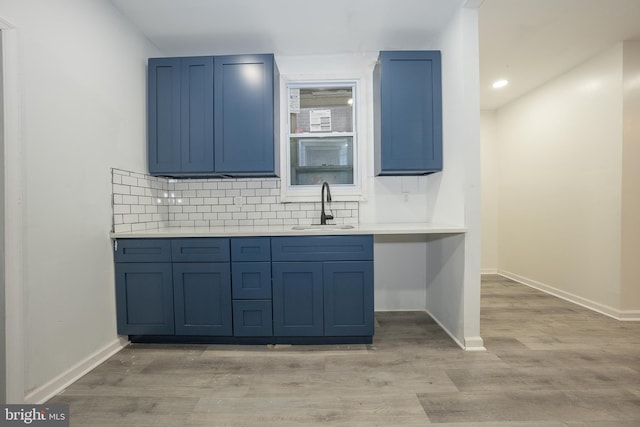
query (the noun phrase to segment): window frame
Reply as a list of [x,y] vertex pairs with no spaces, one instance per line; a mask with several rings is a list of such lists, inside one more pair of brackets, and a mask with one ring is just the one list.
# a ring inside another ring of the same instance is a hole
[[[298,78],[281,76],[281,129],[285,131],[281,133],[281,202],[319,202],[321,185],[291,185],[291,158],[290,141],[292,137],[326,138],[347,136],[352,138],[353,160],[353,184],[330,184],[332,199],[336,201],[366,201],[365,182],[366,150],[363,126],[364,103],[361,89],[362,79],[358,78],[340,78],[336,79],[318,78]],[[291,127],[291,115],[289,103],[289,89],[294,88],[304,89],[321,87],[343,88],[351,88],[353,101],[352,132],[310,132],[302,134],[293,133]]]

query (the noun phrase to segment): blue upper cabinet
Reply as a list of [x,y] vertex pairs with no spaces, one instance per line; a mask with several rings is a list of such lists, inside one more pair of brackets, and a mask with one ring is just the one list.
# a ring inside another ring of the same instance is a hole
[[215,56],[215,169],[217,173],[237,175],[275,175],[274,130],[278,127],[275,122],[274,105],[277,95],[274,90],[277,86],[278,72],[272,55],[232,55],[232,56]]
[[179,142],[181,134],[180,129],[180,58],[158,58],[148,60],[148,112],[148,158],[149,170],[151,174],[175,173],[180,171],[181,166],[180,157],[181,151]]
[[148,64],[148,158],[149,170],[152,175],[171,176],[215,176],[222,175],[245,176],[274,176],[276,172],[277,120],[276,111],[278,72],[272,55],[236,55],[212,57],[151,58]]
[[422,175],[442,170],[442,100],[441,77],[441,55],[439,51],[382,51],[374,71],[375,175]]
[[148,160],[150,173],[157,175],[197,174],[211,172],[214,166],[213,137],[213,57],[187,57],[183,58],[153,58],[148,61]]
[[181,106],[180,110],[181,136],[180,140],[181,154],[181,171],[185,173],[205,173],[212,170],[214,166],[214,151],[213,147],[214,131],[212,118],[214,113],[213,62],[213,57],[193,57],[191,58],[181,58]]

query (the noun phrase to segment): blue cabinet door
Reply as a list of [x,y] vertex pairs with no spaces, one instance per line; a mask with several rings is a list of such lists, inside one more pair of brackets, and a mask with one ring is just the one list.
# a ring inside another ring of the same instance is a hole
[[180,72],[180,58],[153,58],[148,60],[148,103],[147,107],[148,121],[148,165],[150,174],[168,174],[180,172],[181,166],[180,157],[181,153],[179,141],[181,137],[180,124],[180,87],[181,83]]
[[273,55],[233,55],[229,56],[216,56],[214,62],[214,89],[216,94],[214,108],[215,122],[215,173],[239,175],[273,175],[275,171],[274,158],[274,85],[275,69]]
[[324,331],[326,336],[372,336],[374,331],[374,299],[373,276],[373,261],[345,261],[343,262],[327,262],[323,264],[324,314]]
[[275,336],[323,336],[323,316],[322,263],[316,262],[272,262],[273,294],[273,331]]
[[234,262],[232,265],[232,295],[234,300],[264,300],[272,298],[271,275],[271,262]]
[[181,129],[180,146],[180,171],[184,173],[204,173],[213,171],[214,165],[213,100],[214,96],[213,81],[213,57],[193,57],[181,58],[181,92],[180,125]]
[[175,329],[176,335],[195,335],[230,336],[232,332],[232,305],[231,296],[230,269],[229,263],[173,263],[174,304],[175,312]]
[[174,333],[173,291],[172,284],[172,267],[170,263],[116,263],[116,296],[117,318],[117,330],[119,334],[128,335],[170,335]]
[[271,300],[233,300],[234,336],[272,336],[272,304]]
[[419,175],[442,170],[442,119],[441,56],[439,51],[382,51],[374,73],[375,157],[375,175]]

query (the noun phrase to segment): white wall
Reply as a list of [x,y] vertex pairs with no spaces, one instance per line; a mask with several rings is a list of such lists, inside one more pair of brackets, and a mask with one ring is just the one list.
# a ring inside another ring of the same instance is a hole
[[427,284],[426,307],[433,317],[466,349],[483,349],[480,333],[480,132],[477,10],[470,8],[462,8],[448,25],[447,29],[441,34],[435,46],[443,51],[443,173],[428,176],[428,220],[437,223],[464,224],[468,231],[464,236],[445,236],[429,240],[427,248]]
[[496,161],[499,166],[500,179],[499,194],[498,266],[501,273],[540,287],[606,312],[611,312],[620,308],[621,198],[622,120],[622,45],[618,44],[581,65],[497,111],[498,142],[499,150]]
[[111,225],[110,168],[115,166],[137,170],[146,169],[145,128],[145,58],[159,54],[107,1],[99,0],[31,0],[1,0],[0,17],[16,27],[21,110],[19,116],[21,130],[23,201],[21,236],[23,283],[7,283],[8,287],[23,287],[24,349],[11,349],[24,354],[23,382],[24,390],[11,390],[14,402],[26,394],[29,401],[39,401],[75,373],[67,371],[118,346],[115,324],[114,279],[112,257],[108,235]]
[[481,224],[482,235],[481,268],[482,274],[496,274],[498,270],[498,213],[499,195],[498,191],[499,181],[498,169],[500,165],[498,155],[496,117],[495,111],[481,111],[481,197]]

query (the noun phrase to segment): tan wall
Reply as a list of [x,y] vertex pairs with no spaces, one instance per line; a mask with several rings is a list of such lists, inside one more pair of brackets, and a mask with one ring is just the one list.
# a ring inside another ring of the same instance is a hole
[[499,181],[498,168],[499,164],[498,155],[496,120],[496,113],[492,111],[481,111],[481,118],[481,228],[482,234],[481,267],[482,273],[496,273],[498,268],[498,246],[497,242],[498,236],[498,187]]
[[498,247],[499,269],[556,290],[562,293],[604,308],[620,309],[621,194],[622,122],[622,44],[619,44],[501,109],[497,113],[500,181]]
[[640,310],[640,40],[632,42],[624,42],[623,46],[624,54],[623,60],[624,88],[624,110],[623,121],[624,125],[623,142],[622,173],[622,259],[621,286],[621,310]]

